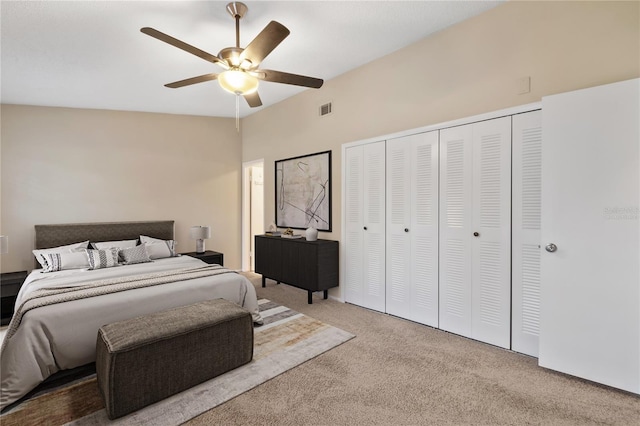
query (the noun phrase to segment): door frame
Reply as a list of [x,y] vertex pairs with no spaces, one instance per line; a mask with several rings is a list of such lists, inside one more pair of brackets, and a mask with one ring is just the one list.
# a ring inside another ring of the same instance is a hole
[[251,181],[249,177],[249,172],[252,167],[257,166],[262,166],[264,170],[264,159],[259,159],[257,160],[243,162],[242,167],[242,228],[241,245],[242,249],[241,268],[242,271],[250,271],[251,266],[249,258],[250,254],[250,246],[249,241],[251,230],[250,221],[251,223],[251,193],[250,189]]

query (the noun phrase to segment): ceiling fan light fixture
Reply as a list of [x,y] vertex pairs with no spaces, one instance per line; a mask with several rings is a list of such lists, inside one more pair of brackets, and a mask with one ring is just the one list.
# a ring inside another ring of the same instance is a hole
[[237,70],[227,70],[218,75],[218,82],[223,89],[231,93],[238,95],[246,95],[251,94],[257,91],[259,83],[259,80],[255,77],[243,71]]

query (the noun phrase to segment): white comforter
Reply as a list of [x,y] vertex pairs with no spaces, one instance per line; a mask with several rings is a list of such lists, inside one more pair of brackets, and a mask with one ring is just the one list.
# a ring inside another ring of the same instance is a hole
[[[0,410],[19,399],[51,375],[60,370],[73,368],[95,361],[95,348],[98,329],[103,325],[117,321],[210,299],[223,298],[244,307],[252,314],[254,322],[261,323],[255,288],[244,276],[234,273],[218,275],[140,288],[46,306],[26,312],[19,327],[14,335],[3,342],[0,358],[1,393],[0,398]],[[75,270],[46,273],[35,270],[28,277],[17,298],[16,307],[20,305],[28,294],[42,288],[57,288],[77,286],[98,280],[203,265],[202,261],[186,256],[156,260],[154,262],[95,270]]]

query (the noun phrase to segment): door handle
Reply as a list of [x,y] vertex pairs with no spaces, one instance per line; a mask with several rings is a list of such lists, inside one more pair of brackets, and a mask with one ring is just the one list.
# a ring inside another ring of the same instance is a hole
[[367,230],[367,229],[366,225],[363,229],[366,230]]
[[404,232],[409,232],[409,229],[408,228],[404,228]]
[[479,235],[479,232],[475,232],[474,231],[473,236],[478,237],[479,237],[480,233]]
[[545,248],[546,251],[552,253],[557,251],[557,247],[554,243],[550,243],[546,245]]

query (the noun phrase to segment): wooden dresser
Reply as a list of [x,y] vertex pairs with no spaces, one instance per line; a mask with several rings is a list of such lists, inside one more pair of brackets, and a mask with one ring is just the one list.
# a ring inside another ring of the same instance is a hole
[[266,286],[266,278],[297,287],[308,291],[308,303],[312,304],[312,293],[316,291],[323,291],[324,300],[328,295],[328,289],[339,285],[338,263],[338,241],[328,240],[307,241],[303,238],[293,239],[260,235],[255,237],[255,272],[262,275],[262,287]]

